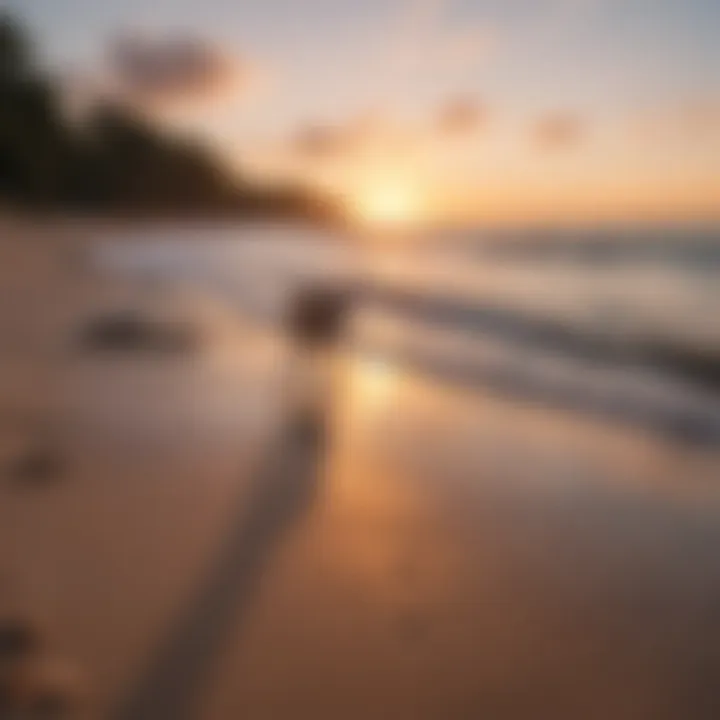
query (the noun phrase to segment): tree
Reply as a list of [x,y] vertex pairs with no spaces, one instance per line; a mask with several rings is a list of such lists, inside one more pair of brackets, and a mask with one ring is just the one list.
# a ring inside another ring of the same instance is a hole
[[0,17],[0,82],[9,79],[16,80],[25,78],[32,73],[32,54],[29,42],[20,25],[13,20],[10,16],[3,14]]
[[50,83],[35,72],[32,47],[21,27],[10,18],[0,16],[0,193],[14,200],[46,201],[54,197],[62,183],[62,169],[64,165],[68,136],[60,111],[56,92]]
[[99,104],[89,115],[82,127],[69,123],[63,112],[58,88],[36,68],[32,45],[20,26],[7,16],[0,16],[0,199],[28,207],[97,212],[132,212],[174,214],[200,213],[209,214],[261,215],[273,217],[316,219],[319,206],[308,194],[286,189],[260,189],[231,177],[220,161],[201,145],[174,136],[130,107],[117,104]]

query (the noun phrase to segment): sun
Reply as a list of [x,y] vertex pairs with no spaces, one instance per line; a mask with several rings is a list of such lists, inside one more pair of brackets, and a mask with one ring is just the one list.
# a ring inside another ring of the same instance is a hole
[[410,185],[394,184],[376,184],[357,192],[350,204],[350,212],[358,222],[365,225],[375,227],[403,227],[417,224],[421,221],[422,211],[422,204],[418,193]]

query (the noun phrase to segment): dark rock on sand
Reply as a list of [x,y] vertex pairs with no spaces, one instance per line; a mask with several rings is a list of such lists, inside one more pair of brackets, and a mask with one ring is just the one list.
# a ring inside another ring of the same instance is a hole
[[287,321],[289,332],[297,341],[304,345],[331,345],[340,340],[345,329],[352,302],[351,293],[338,288],[317,286],[301,289],[292,300]]
[[43,447],[29,449],[13,461],[8,469],[8,474],[12,480],[25,484],[44,484],[56,480],[64,473],[64,461],[57,452],[50,448]]
[[79,341],[82,348],[87,351],[120,353],[133,352],[143,352],[177,354],[183,354],[196,350],[201,342],[196,328],[185,322],[159,320],[147,317],[136,311],[121,311],[91,320],[81,331]]
[[29,702],[29,717],[35,720],[70,720],[76,716],[78,703],[75,694],[70,690],[60,687],[40,688]]
[[18,618],[0,619],[0,668],[5,669],[8,665],[24,661],[40,651],[42,644],[42,635],[38,629],[29,622]]
[[0,619],[0,720],[20,719],[35,720],[71,720],[77,716],[81,698],[79,676],[70,664],[47,656],[43,634],[33,624],[20,618]]
[[0,719],[44,720],[72,720],[77,717],[82,705],[78,682],[74,674],[66,669],[63,663],[38,661],[21,664],[0,678]]

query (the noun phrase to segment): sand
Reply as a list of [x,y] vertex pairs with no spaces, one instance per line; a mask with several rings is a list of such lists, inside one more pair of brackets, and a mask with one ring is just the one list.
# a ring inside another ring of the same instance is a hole
[[[321,446],[304,444],[283,429],[283,344],[208,301],[182,290],[99,276],[85,258],[104,229],[73,226],[43,227],[6,221],[0,230],[1,357],[0,401],[4,474],[0,480],[0,610],[27,619],[43,631],[42,659],[81,700],[76,717],[167,720],[428,718],[676,720],[717,718],[716,679],[720,670],[720,627],[715,614],[720,599],[718,455],[573,415],[444,388],[352,355],[339,359],[340,392],[334,397],[332,430]],[[78,352],[76,336],[88,318],[130,306],[202,326],[203,348],[188,354]],[[44,449],[57,459],[56,471],[21,480],[6,471],[23,447]]]

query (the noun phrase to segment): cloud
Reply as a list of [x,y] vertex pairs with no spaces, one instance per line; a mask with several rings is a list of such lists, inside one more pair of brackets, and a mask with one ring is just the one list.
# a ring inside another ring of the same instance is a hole
[[189,36],[152,38],[141,36],[126,35],[113,42],[108,49],[108,72],[110,85],[126,99],[136,104],[147,107],[171,107],[211,103],[247,88],[254,74],[254,70],[249,64],[230,54],[211,42]]
[[361,113],[342,122],[308,124],[297,129],[289,141],[291,151],[298,157],[310,160],[323,161],[384,156],[397,158],[412,156],[439,143],[451,140],[469,138],[483,128],[487,120],[488,110],[484,104],[472,96],[459,96],[448,100],[429,116],[412,121],[408,118],[394,117],[386,113],[374,112]]
[[441,135],[450,136],[468,135],[478,130],[485,124],[488,114],[487,108],[474,98],[464,97],[459,97],[448,101],[440,108],[436,121],[436,128]]
[[633,118],[635,129],[644,137],[659,141],[665,141],[673,138],[683,140],[690,139],[702,140],[717,136],[720,132],[720,99],[710,98],[701,98],[673,104],[662,107],[648,108],[636,113]]
[[312,125],[298,129],[292,141],[293,148],[299,154],[309,158],[324,159],[336,156],[344,152],[348,144],[347,134],[341,127],[326,125]]
[[534,139],[539,146],[548,149],[564,149],[578,145],[583,139],[587,130],[585,121],[579,116],[570,112],[560,111],[548,114],[536,121],[533,131]]
[[291,143],[295,152],[308,158],[321,159],[338,158],[342,156],[356,155],[372,151],[395,150],[405,148],[414,135],[412,128],[403,124],[396,123],[386,116],[371,112],[359,114],[341,123],[331,124],[313,124],[300,128],[293,137]]

